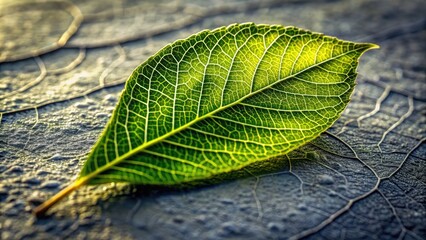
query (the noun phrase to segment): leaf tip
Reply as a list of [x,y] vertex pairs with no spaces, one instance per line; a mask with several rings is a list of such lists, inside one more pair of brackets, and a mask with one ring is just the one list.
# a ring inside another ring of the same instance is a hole
[[376,44],[370,43],[368,44],[369,48],[367,49],[380,49],[380,46]]
[[360,44],[365,52],[366,51],[373,49],[379,49],[380,47],[379,45],[372,43],[360,43]]

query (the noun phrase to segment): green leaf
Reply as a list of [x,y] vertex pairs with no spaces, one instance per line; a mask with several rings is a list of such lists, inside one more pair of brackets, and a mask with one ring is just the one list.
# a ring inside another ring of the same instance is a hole
[[76,182],[62,192],[51,205],[64,195],[82,185],[122,181],[139,184],[171,185],[189,181],[209,178],[215,175],[239,169],[252,163],[269,159],[274,156],[285,154],[316,138],[336,121],[349,102],[355,83],[358,60],[362,53],[378,46],[371,44],[347,42],[294,27],[249,24],[233,24],[212,31],[206,30],[168,45],[135,69],[127,82],[118,104],[107,126],[91,152]]

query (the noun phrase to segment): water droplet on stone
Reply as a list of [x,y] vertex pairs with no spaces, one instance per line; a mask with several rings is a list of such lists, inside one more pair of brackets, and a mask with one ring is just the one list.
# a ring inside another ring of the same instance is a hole
[[57,188],[61,185],[60,182],[54,180],[50,180],[45,182],[41,185],[41,188],[45,188],[50,189]]
[[329,185],[334,184],[334,179],[333,177],[329,175],[323,174],[318,176],[318,180],[321,185]]
[[91,111],[96,110],[100,107],[93,105],[91,106],[89,106],[88,109],[89,110]]
[[279,223],[273,222],[269,222],[267,225],[267,227],[270,231],[277,232],[281,230],[281,225]]
[[207,217],[204,215],[199,215],[194,218],[197,223],[204,224],[206,223]]
[[299,203],[297,206],[298,209],[302,211],[305,211],[309,208],[303,203]]
[[234,204],[234,201],[231,199],[227,198],[223,198],[219,200],[222,204],[226,205],[230,205]]
[[329,191],[328,195],[331,197],[336,197],[337,195],[338,194],[334,191]]
[[117,97],[111,94],[106,95],[103,100],[103,101],[107,102],[114,103],[117,101]]
[[54,154],[51,158],[50,156],[50,160],[56,161],[60,161],[65,159],[65,157],[58,153]]
[[88,107],[90,105],[86,102],[79,102],[74,105],[77,109],[78,108],[83,109]]

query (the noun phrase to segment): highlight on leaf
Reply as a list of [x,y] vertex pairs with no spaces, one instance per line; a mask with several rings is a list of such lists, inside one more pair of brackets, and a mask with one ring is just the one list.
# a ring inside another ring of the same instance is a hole
[[269,159],[275,156],[286,154],[316,138],[336,121],[347,105],[354,88],[359,57],[367,50],[379,47],[373,44],[349,42],[298,28],[275,25],[260,25],[245,23],[204,31],[166,46],[135,69],[128,79],[125,88],[108,124],[90,153],[82,170],[76,181],[34,210],[39,217],[59,200],[82,185],[115,182],[127,182],[137,184],[170,185],[196,180],[207,179],[218,174],[240,169],[252,163]]

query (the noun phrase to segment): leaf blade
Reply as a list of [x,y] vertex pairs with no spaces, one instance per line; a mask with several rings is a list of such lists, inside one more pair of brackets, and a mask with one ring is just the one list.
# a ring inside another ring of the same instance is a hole
[[[90,183],[100,183],[112,181],[123,181],[148,184],[172,184],[209,177],[213,175],[238,169],[253,162],[267,159],[273,156],[284,154],[315,138],[336,120],[346,105],[353,89],[358,59],[364,51],[375,45],[350,43],[291,27],[242,24],[210,31],[204,31],[185,40],[180,40],[166,47],[135,70],[128,81],[119,103],[106,129],[90,155],[79,177]],[[325,102],[330,102],[330,106],[323,106]],[[309,105],[307,99],[316,103]],[[342,82],[342,75],[347,75]],[[334,111],[326,111],[332,107]]]

